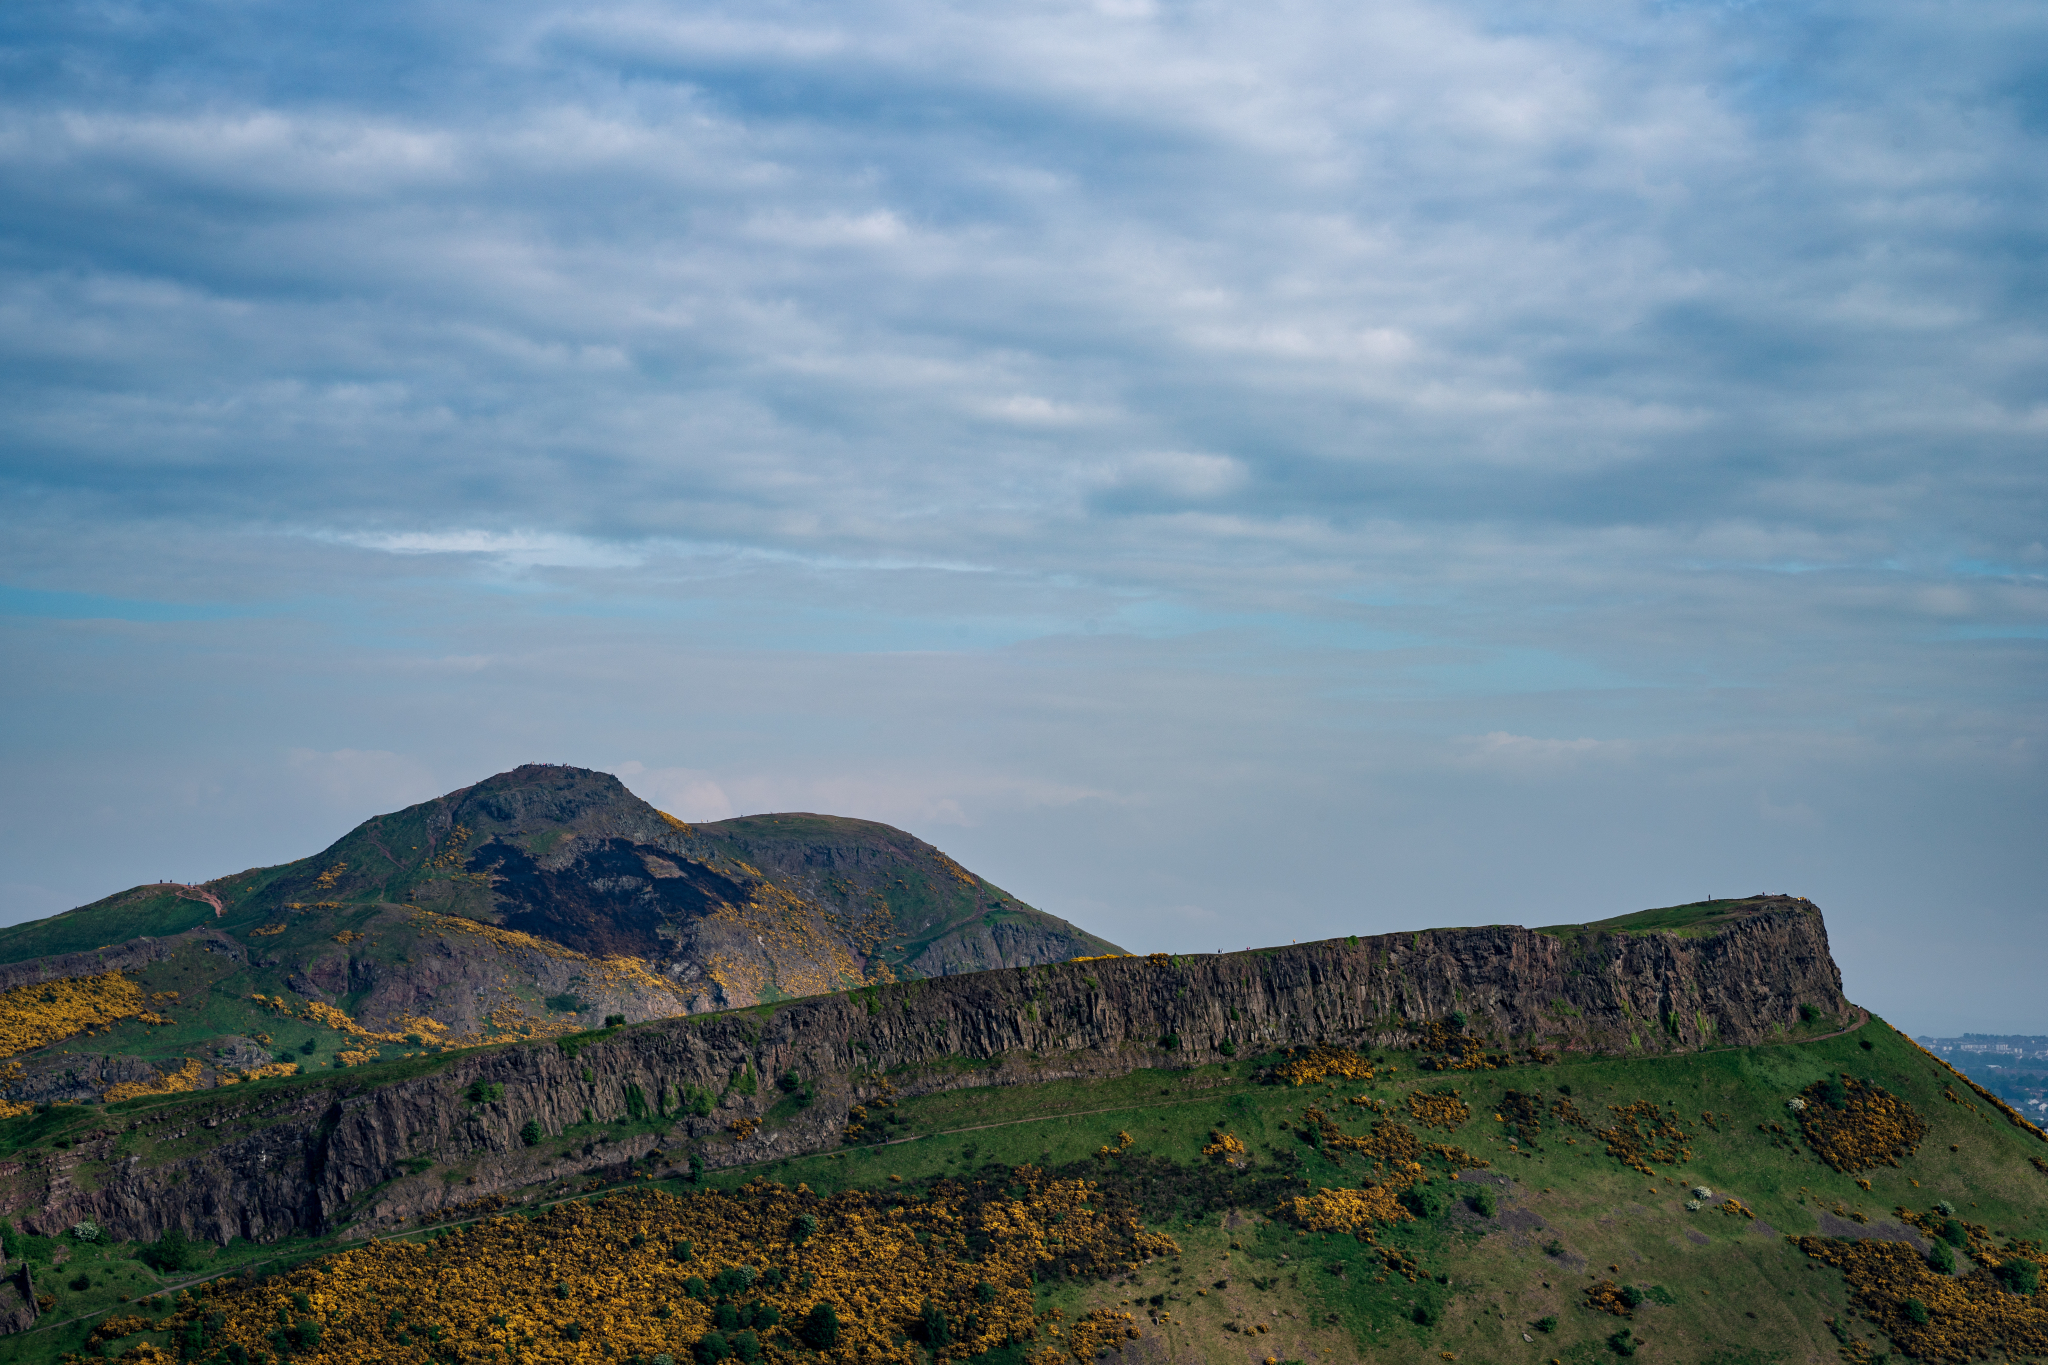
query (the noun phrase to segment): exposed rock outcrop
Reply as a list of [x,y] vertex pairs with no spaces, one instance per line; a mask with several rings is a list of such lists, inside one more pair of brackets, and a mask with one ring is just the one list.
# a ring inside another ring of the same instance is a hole
[[[275,1239],[296,1230],[378,1225],[575,1172],[613,1170],[656,1147],[724,1166],[833,1144],[851,1107],[890,1079],[904,1093],[1214,1062],[1227,1042],[1239,1056],[1316,1041],[1389,1048],[1413,1044],[1413,1023],[1461,1014],[1493,1045],[1651,1053],[1766,1042],[1800,1026],[1802,1006],[1834,1016],[1847,1009],[1820,914],[1810,903],[1775,896],[1746,903],[1703,933],[1543,932],[1508,926],[1425,931],[1230,954],[1089,961],[934,978],[746,1011],[663,1020],[557,1044],[513,1046],[455,1055],[433,1072],[379,1084],[375,1070],[198,1095],[108,1114],[100,1135],[27,1164],[0,1165],[0,1203],[33,1228],[56,1229],[89,1218],[119,1238],[152,1237],[172,1225],[209,1238]],[[523,1125],[556,1135],[589,1112],[600,1120],[668,1116],[566,1153],[556,1141],[527,1146]],[[811,1086],[813,1103],[743,1139],[728,1131],[734,1119],[764,1117],[779,1097],[769,1079],[793,1070]],[[710,1117],[683,1114],[686,1086],[719,1099]]]

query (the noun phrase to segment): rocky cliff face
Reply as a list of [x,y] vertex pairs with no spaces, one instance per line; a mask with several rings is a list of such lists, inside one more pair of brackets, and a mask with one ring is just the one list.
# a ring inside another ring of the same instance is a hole
[[[664,1020],[560,1044],[514,1046],[456,1055],[429,1072],[379,1084],[374,1071],[201,1094],[108,1111],[99,1133],[67,1150],[0,1165],[0,1203],[31,1228],[53,1230],[89,1217],[120,1238],[150,1237],[175,1224],[203,1237],[264,1239],[347,1224],[366,1230],[485,1196],[588,1170],[612,1171],[659,1148],[671,1163],[694,1151],[711,1166],[754,1161],[833,1145],[851,1106],[877,1092],[886,1073],[901,1093],[1192,1065],[1217,1060],[1226,1041],[1240,1055],[1317,1042],[1388,1048],[1414,1045],[1417,1024],[1462,1013],[1489,1045],[1656,1052],[1766,1042],[1799,1025],[1801,1005],[1832,1015],[1847,1009],[1819,911],[1804,900],[1757,898],[1698,935],[1589,931],[1561,935],[1505,926],[1416,932],[1214,956],[1130,958],[1000,970],[884,986],[765,1009]],[[793,1070],[812,1085],[814,1103],[742,1139],[728,1131],[734,1119],[764,1117],[779,1096],[768,1080]],[[526,1145],[522,1125],[557,1134],[586,1115],[622,1124],[616,1140]],[[710,1116],[682,1114],[686,1087],[719,1099]]]

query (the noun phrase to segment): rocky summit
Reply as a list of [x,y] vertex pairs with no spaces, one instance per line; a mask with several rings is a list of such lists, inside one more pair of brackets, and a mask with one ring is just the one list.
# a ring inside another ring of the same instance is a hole
[[612,775],[563,766],[527,765],[413,807],[367,820],[317,855],[196,885],[144,885],[59,916],[0,931],[0,988],[25,1012],[1,1095],[10,1104],[96,1101],[149,1087],[206,1088],[262,1068],[345,1069],[478,1044],[557,1036],[602,1024],[731,1009],[866,985],[1114,952],[1115,946],[1019,901],[913,835],[873,822],[804,813],[768,814],[693,826],[637,798]]

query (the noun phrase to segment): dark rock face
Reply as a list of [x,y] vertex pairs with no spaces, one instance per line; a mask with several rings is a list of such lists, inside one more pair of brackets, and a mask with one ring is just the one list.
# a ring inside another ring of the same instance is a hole
[[469,863],[471,872],[490,877],[501,926],[543,937],[592,956],[625,955],[657,960],[672,953],[674,934],[664,938],[661,928],[709,915],[718,907],[744,905],[749,889],[693,860],[676,858],[665,849],[612,837],[579,847],[568,865],[548,868],[518,846],[496,839],[479,850]]
[[0,1280],[0,1335],[22,1331],[33,1325],[38,1316],[31,1273],[28,1264],[24,1263]]
[[[832,1146],[851,1105],[875,1093],[885,1072],[905,1094],[1213,1062],[1227,1040],[1242,1054],[1314,1042],[1397,1048],[1413,1041],[1406,1023],[1466,1013],[1470,1029],[1501,1045],[1658,1052],[1771,1041],[1798,1025],[1802,1004],[1836,1015],[1847,1008],[1819,912],[1806,902],[1770,897],[1708,935],[1594,934],[1570,940],[1515,927],[1438,930],[1215,956],[1128,958],[947,976],[750,1011],[655,1021],[588,1040],[573,1056],[553,1043],[462,1054],[436,1073],[377,1086],[373,1070],[298,1086],[204,1092],[125,1117],[113,1110],[103,1135],[31,1167],[0,1168],[0,1200],[32,1228],[52,1231],[88,1218],[120,1238],[149,1238],[176,1224],[201,1237],[271,1240],[298,1229],[373,1228],[484,1195],[582,1172],[614,1170],[658,1145],[724,1166]],[[672,1116],[670,1129],[564,1155],[520,1140],[529,1120],[554,1135],[590,1111],[613,1121],[640,1106]],[[726,1131],[735,1118],[762,1116],[778,1097],[765,1079],[792,1070],[813,1083],[816,1101],[785,1124],[737,1141]],[[722,1096],[712,1117],[682,1116],[677,1093],[687,1084]],[[468,1171],[467,1183],[450,1184],[438,1173],[406,1174],[402,1161],[419,1158]],[[464,1098],[474,1080],[504,1087],[502,1098],[481,1103]],[[730,1085],[744,1070],[763,1081],[752,1096]],[[126,1145],[165,1151],[162,1160],[120,1154]]]

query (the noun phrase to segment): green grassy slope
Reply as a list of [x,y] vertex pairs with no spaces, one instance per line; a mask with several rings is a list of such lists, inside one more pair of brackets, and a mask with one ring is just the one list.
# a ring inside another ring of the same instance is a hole
[[780,813],[742,817],[693,827],[686,844],[692,855],[720,865],[729,859],[759,870],[778,884],[850,918],[861,919],[880,910],[893,931],[876,945],[876,958],[900,973],[935,943],[968,929],[1012,924],[1070,939],[1068,957],[1123,952],[1110,942],[1026,904],[905,831],[871,821],[808,813]]
[[[1153,1222],[1181,1240],[1189,1255],[1137,1285],[1051,1286],[1047,1299],[1076,1311],[1164,1293],[1175,1355],[1242,1361],[1249,1343],[1222,1324],[1263,1319],[1281,1359],[1366,1353],[1384,1360],[1591,1360],[1612,1355],[1607,1339],[1624,1325],[1661,1360],[1733,1363],[1831,1358],[1839,1343],[1827,1319],[1846,1322],[1849,1300],[1841,1275],[1812,1261],[1784,1239],[1834,1228],[1896,1227],[1895,1205],[1925,1212],[1946,1198],[1968,1219],[2012,1236],[2048,1236],[2048,1177],[2030,1164],[2048,1145],[1997,1114],[1895,1030],[1877,1020],[1840,1038],[1671,1058],[1567,1060],[1552,1066],[1423,1078],[1405,1070],[1369,1084],[1300,1087],[1253,1084],[1251,1064],[1001,1090],[963,1090],[904,1102],[893,1130],[919,1140],[775,1164],[769,1177],[822,1190],[937,1179],[1026,1162],[1140,1184]],[[1364,1132],[1373,1116],[1347,1099],[1376,1098],[1406,1119],[1406,1095],[1450,1086],[1472,1107],[1468,1123],[1427,1137],[1465,1147],[1493,1164],[1442,1186],[1457,1202],[1442,1216],[1382,1233],[1380,1242],[1409,1251],[1433,1279],[1374,1283],[1373,1260],[1353,1237],[1303,1233],[1232,1197],[1235,1190],[1269,1193],[1275,1176],[1296,1188],[1356,1186],[1365,1171],[1358,1156],[1329,1156],[1301,1140],[1303,1110],[1318,1103],[1348,1132]],[[1849,1175],[1830,1169],[1801,1143],[1785,1102],[1816,1081],[1842,1071],[1906,1098],[1931,1126],[1926,1142],[1902,1166]],[[1585,1133],[1548,1119],[1534,1142],[1514,1143],[1495,1115],[1507,1090],[1542,1091],[1547,1104],[1567,1085],[1581,1110],[1604,1125],[1609,1107],[1645,1100],[1677,1104],[1690,1137],[1691,1159],[1645,1179]],[[1252,1147],[1254,1168],[1217,1188],[1200,1150],[1213,1130],[1229,1131]],[[1584,1287],[1603,1278],[1640,1286],[1651,1295],[1628,1322],[1584,1307]],[[1685,1208],[1693,1185],[1741,1199],[1757,1217]],[[1096,1160],[1121,1129],[1137,1139],[1128,1157]],[[1496,1214],[1482,1217],[1464,1198],[1482,1187],[1494,1191]],[[1442,1311],[1434,1327],[1414,1321],[1420,1304]],[[735,1185],[758,1171],[719,1176]],[[1950,1090],[1977,1108],[1948,1102]]]
[[1648,909],[1585,924],[1543,926],[1537,932],[1561,936],[1623,932],[1636,933],[1668,932],[1683,937],[1703,937],[1713,933],[1744,913],[1743,906],[1753,906],[1760,898],[1753,897],[1704,901],[1675,906]]
[[[1066,1310],[1135,1305],[1145,1334],[1183,1361],[1317,1360],[1590,1362],[1615,1356],[1611,1338],[1624,1327],[1650,1360],[1724,1365],[1832,1360],[1848,1341],[1894,1350],[1854,1315],[1844,1277],[1790,1245],[1787,1235],[1896,1230],[1895,1205],[1926,1213],[1944,1198],[1966,1219],[2011,1237],[2048,1237],[2048,1177],[2030,1159],[2048,1155],[2040,1135],[2012,1123],[1896,1031],[1877,1020],[1837,1036],[1668,1058],[1573,1058],[1488,1072],[1418,1074],[1402,1054],[1382,1054],[1376,1080],[1300,1086],[1262,1082],[1262,1059],[1100,1080],[952,1089],[877,1108],[872,1126],[889,1142],[712,1173],[702,1184],[733,1191],[757,1176],[826,1193],[851,1187],[916,1191],[946,1179],[996,1179],[1023,1163],[1084,1176],[1133,1198],[1147,1224],[1175,1236],[1185,1253],[1115,1282],[1042,1277],[1042,1303]],[[1319,1106],[1345,1133],[1364,1134],[1383,1108],[1429,1140],[1459,1145],[1491,1164],[1433,1184],[1447,1202],[1441,1213],[1379,1232],[1378,1244],[1413,1259],[1418,1279],[1384,1274],[1379,1255],[1351,1236],[1306,1233],[1271,1216],[1282,1197],[1360,1184],[1365,1164],[1306,1141],[1308,1107]],[[1844,1073],[1904,1098],[1929,1125],[1924,1141],[1902,1164],[1849,1175],[1829,1168],[1805,1145],[1785,1103],[1815,1082]],[[1549,1109],[1564,1092],[1597,1127],[1612,1121],[1614,1108],[1646,1100],[1678,1115],[1689,1156],[1643,1176]],[[1423,1129],[1410,1114],[1409,1095],[1455,1088],[1471,1113],[1456,1129]],[[29,1117],[0,1125],[0,1153],[56,1141],[64,1124],[95,1121],[83,1115]],[[82,1340],[83,1327],[0,1341],[0,1360],[50,1361]],[[1497,1119],[1509,1090],[1542,1095],[1541,1131],[1518,1139]],[[1645,1295],[1628,1321],[1586,1306],[1585,1288],[1608,1279]],[[59,1286],[60,1317],[105,1307],[136,1283],[136,1271],[74,1296]],[[1230,1132],[1250,1148],[1250,1166],[1236,1172],[1201,1154],[1214,1131]],[[1756,1217],[1685,1205],[1695,1184],[1741,1200]],[[318,1247],[234,1248],[216,1254],[220,1268]],[[133,1247],[112,1249],[114,1268],[133,1256]],[[556,1139],[572,1147],[589,1136],[571,1131]]]
[[141,886],[52,917],[0,929],[0,963],[19,962],[41,957],[65,955],[113,946],[140,937],[166,937],[204,924],[214,919],[214,907],[203,901],[184,898],[154,886]]

